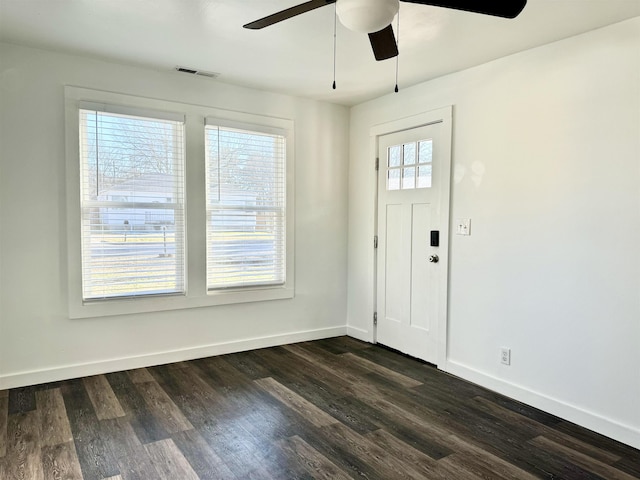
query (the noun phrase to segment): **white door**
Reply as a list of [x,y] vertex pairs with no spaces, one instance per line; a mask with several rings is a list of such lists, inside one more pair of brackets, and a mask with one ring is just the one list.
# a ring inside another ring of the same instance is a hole
[[450,126],[440,122],[378,137],[379,166],[378,191],[377,310],[377,342],[433,364],[438,364],[438,327],[447,323],[440,317],[446,314],[447,257],[450,166]]

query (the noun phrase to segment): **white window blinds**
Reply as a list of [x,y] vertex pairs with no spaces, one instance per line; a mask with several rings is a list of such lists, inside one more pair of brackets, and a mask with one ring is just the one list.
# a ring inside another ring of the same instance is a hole
[[81,181],[82,287],[84,300],[164,294],[179,294],[185,292],[184,163],[184,117],[163,113],[132,115],[130,111],[116,107],[90,105],[79,109]]
[[286,235],[286,195],[286,154],[285,150],[286,138],[283,131],[266,127],[236,125],[225,121],[207,119],[205,131],[206,138],[207,272],[207,286],[209,290],[229,288],[285,284]]

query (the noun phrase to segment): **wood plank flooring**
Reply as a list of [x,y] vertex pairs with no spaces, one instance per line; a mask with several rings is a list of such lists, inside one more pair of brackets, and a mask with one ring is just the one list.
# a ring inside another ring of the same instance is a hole
[[329,339],[10,390],[0,392],[0,480],[152,480],[259,479],[519,479],[640,479],[640,451],[442,372],[433,367],[388,350],[346,337]]

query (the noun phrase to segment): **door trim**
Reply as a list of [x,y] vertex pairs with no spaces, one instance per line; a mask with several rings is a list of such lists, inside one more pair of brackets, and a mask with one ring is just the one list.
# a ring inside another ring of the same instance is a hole
[[[450,263],[449,259],[450,237],[450,215],[451,181],[441,182],[440,201],[440,210],[437,216],[440,227],[440,243],[439,254],[442,266],[446,267],[439,281],[437,321],[438,325],[437,344],[437,365],[441,370],[446,368],[448,341],[448,329],[449,275]],[[451,149],[452,141],[452,122],[453,106],[447,106],[442,108],[376,125],[370,128],[370,150],[373,154],[373,160],[374,164],[379,157],[378,142],[380,136],[406,130],[438,123],[442,123],[447,140],[442,147],[442,158],[443,166],[440,170],[441,174],[448,172],[451,177],[452,153]],[[378,276],[377,253],[374,249],[373,262],[373,312],[377,307],[377,286]],[[374,232],[372,236],[379,235],[378,228],[378,178],[379,172],[375,175],[374,216]],[[372,341],[377,344],[377,326],[373,324],[372,333]]]

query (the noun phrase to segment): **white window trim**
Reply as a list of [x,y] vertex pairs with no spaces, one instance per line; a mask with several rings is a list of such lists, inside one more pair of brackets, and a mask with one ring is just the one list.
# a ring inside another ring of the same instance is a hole
[[[295,281],[294,276],[294,218],[294,124],[293,120],[134,96],[70,86],[65,86],[66,165],[67,223],[67,281],[69,318],[86,318],[151,312],[293,298]],[[148,111],[150,115],[166,116],[185,115],[186,177],[185,214],[186,230],[186,295],[160,295],[144,298],[111,299],[86,302],[82,299],[80,190],[79,127],[78,108],[88,103],[104,105],[121,112],[133,110],[137,112]],[[285,131],[286,138],[286,283],[282,285],[232,289],[221,291],[207,291],[206,280],[205,160],[205,120],[208,116],[232,123],[255,125]]]

